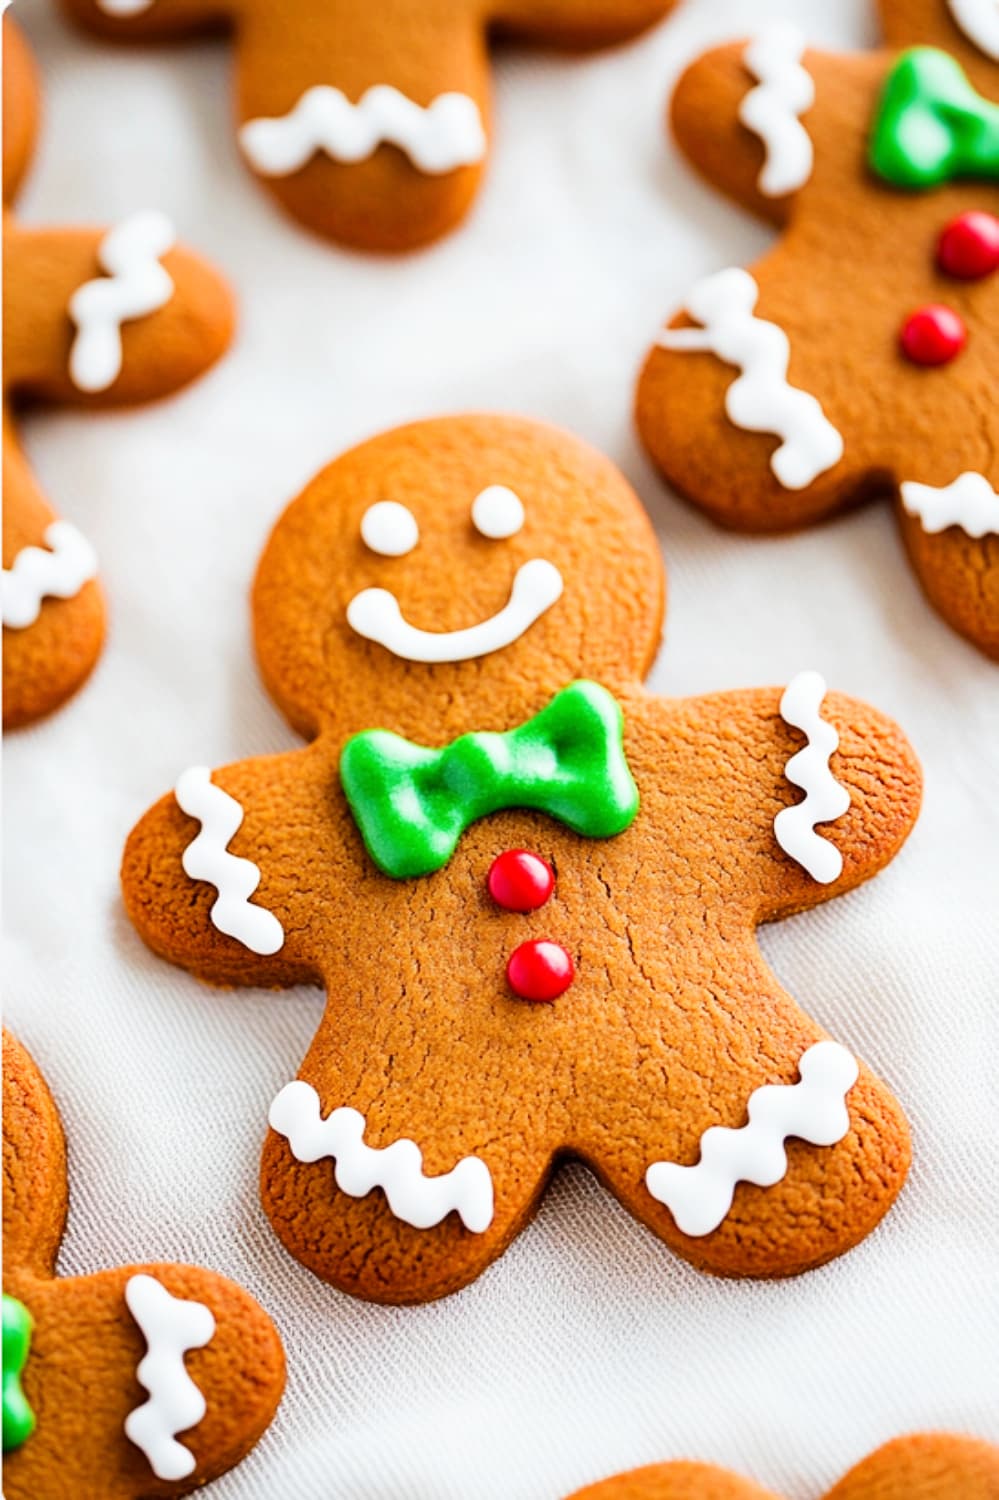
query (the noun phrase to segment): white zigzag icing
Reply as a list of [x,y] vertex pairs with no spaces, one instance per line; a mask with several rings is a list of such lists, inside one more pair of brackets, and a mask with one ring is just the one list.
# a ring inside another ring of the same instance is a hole
[[758,179],[759,190],[767,197],[781,197],[800,188],[810,177],[814,159],[811,139],[799,117],[813,105],[816,91],[811,76],[801,63],[805,47],[804,35],[797,26],[777,24],[768,29],[752,42],[744,53],[744,65],[760,82],[744,98],[738,111],[740,120],[763,140],[767,157]]
[[815,825],[833,820],[846,812],[850,805],[850,793],[832,774],[828,761],[839,745],[838,730],[820,716],[820,708],[826,693],[825,681],[818,672],[805,671],[798,674],[784,691],[780,704],[780,713],[785,722],[807,734],[808,745],[788,760],[784,772],[791,783],[805,791],[805,800],[781,810],[775,817],[774,830],[779,846],[819,883],[830,884],[842,873],[843,857],[831,842],[815,832]]
[[999,0],[946,0],[956,23],[969,39],[987,56],[993,60],[999,62]]
[[844,1098],[858,1077],[858,1063],[846,1049],[831,1040],[809,1046],[799,1061],[800,1082],[793,1085],[766,1085],[753,1091],[747,1105],[748,1124],[739,1128],[712,1126],[701,1137],[699,1163],[689,1167],[670,1162],[654,1162],[646,1172],[646,1185],[652,1196],[669,1208],[680,1231],[696,1238],[714,1231],[730,1211],[736,1183],[743,1181],[762,1187],[774,1186],[788,1171],[784,1140],[792,1135],[816,1146],[831,1146],[846,1136],[850,1121]]
[[243,822],[244,812],[239,802],[211,781],[209,768],[197,765],[183,772],[175,787],[176,800],[184,812],[201,821],[201,830],[181,855],[183,868],[192,879],[205,881],[217,887],[218,897],[211,909],[211,922],[221,932],[236,939],[253,952],[263,955],[275,954],[284,944],[284,929],[275,914],[248,900],[259,884],[262,872],[252,860],[230,854],[227,846]]
[[3,571],[2,618],[5,628],[22,629],[34,624],[38,618],[44,597],[66,599],[75,597],[86,582],[96,576],[97,558],[93,547],[70,522],[54,521],[44,530],[43,537],[47,549],[34,546],[25,547],[16,555],[12,567]]
[[783,488],[802,490],[841,459],[844,450],[843,437],[827,419],[817,398],[789,384],[787,376],[791,345],[783,329],[752,314],[760,293],[755,279],[744,269],[728,268],[697,282],[687,302],[688,311],[704,327],[664,329],[657,343],[672,351],[709,351],[728,364],[736,365],[743,373],[727,389],[724,408],[733,424],[749,431],[775,433],[784,440],[771,459],[771,469]]
[[70,351],[68,374],[79,390],[94,393],[109,388],[120,374],[122,363],[121,323],[153,313],[166,304],[174,293],[174,282],[158,260],[175,244],[175,231],[169,220],[159,212],[136,213],[108,232],[98,248],[98,262],[108,275],[90,280],[75,291],[68,305],[69,315],[78,330]]
[[983,474],[967,470],[950,484],[939,488],[914,482],[906,482],[901,485],[901,497],[906,511],[919,519],[924,532],[936,534],[955,524],[973,538],[980,539],[987,534],[999,534],[999,495]]
[[123,1427],[128,1438],[143,1451],[156,1477],[173,1482],[189,1476],[196,1466],[195,1456],[174,1435],[200,1423],[207,1409],[205,1398],[183,1365],[185,1351],[205,1346],[215,1334],[216,1321],[210,1309],[198,1302],[174,1297],[154,1276],[140,1272],[130,1277],[125,1290],[125,1301],[145,1339],[148,1351],[137,1367],[136,1376],[150,1398],[128,1414]]
[[302,1079],[287,1084],[274,1099],[269,1112],[269,1124],[287,1139],[294,1157],[310,1164],[330,1155],[335,1161],[335,1179],[339,1188],[352,1197],[363,1197],[377,1186],[383,1190],[394,1216],[420,1230],[436,1226],[452,1211],[457,1211],[467,1229],[478,1234],[486,1230],[493,1219],[493,1185],[488,1165],[476,1156],[465,1156],[448,1172],[434,1177],[423,1174],[421,1149],[410,1139],[400,1139],[381,1149],[368,1147],[363,1141],[366,1119],[356,1108],[338,1107],[324,1121],[317,1091]]
[[456,92],[441,93],[427,107],[417,104],[391,85],[374,85],[354,105],[341,90],[327,85],[317,85],[306,90],[285,116],[257,118],[246,123],[239,132],[240,141],[252,165],[265,176],[284,176],[299,170],[318,149],[340,162],[356,163],[366,159],[383,143],[394,145],[406,153],[415,167],[426,174],[441,175],[483,159],[487,142],[477,103],[469,96]]

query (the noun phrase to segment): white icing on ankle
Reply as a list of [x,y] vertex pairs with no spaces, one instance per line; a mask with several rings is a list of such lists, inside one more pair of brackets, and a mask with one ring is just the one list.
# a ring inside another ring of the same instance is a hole
[[495,615],[473,626],[448,632],[429,632],[413,626],[405,620],[395,594],[383,589],[368,588],[355,595],[347,607],[347,619],[352,629],[360,635],[381,645],[400,658],[421,663],[452,663],[476,658],[502,649],[518,640],[561,596],[564,584],[559,570],[545,559],[534,559],[521,565],[515,577],[508,603]]
[[782,197],[802,187],[811,175],[814,157],[811,139],[799,117],[813,105],[815,96],[813,79],[800,62],[806,46],[803,34],[796,26],[778,24],[766,30],[747,47],[743,59],[747,70],[760,81],[744,98],[738,111],[741,122],[762,139],[767,157],[758,179],[759,191],[768,197]]
[[195,1456],[175,1435],[197,1425],[206,1414],[206,1399],[185,1369],[184,1353],[208,1345],[215,1332],[215,1319],[210,1309],[201,1303],[172,1296],[155,1277],[141,1272],[130,1277],[125,1287],[125,1301],[146,1342],[148,1351],[137,1367],[136,1376],[150,1398],[128,1414],[123,1427],[128,1438],[143,1451],[156,1477],[173,1482],[188,1477],[196,1467]]
[[149,315],[164,306],[174,294],[174,282],[158,261],[175,243],[175,232],[169,220],[158,211],[135,214],[107,233],[98,249],[98,262],[107,275],[87,282],[73,293],[68,306],[69,316],[78,329],[69,356],[69,375],[75,387],[90,394],[108,389],[121,373],[122,357],[121,323]]
[[918,518],[924,531],[933,535],[953,526],[958,526],[971,537],[979,539],[988,534],[999,534],[999,495],[983,474],[967,470],[949,485],[940,488],[913,482],[901,484],[901,495],[904,507],[909,514]]
[[780,713],[785,722],[807,734],[808,745],[788,760],[785,770],[788,781],[806,792],[805,801],[783,809],[774,818],[774,832],[780,847],[819,883],[828,884],[836,880],[842,872],[843,860],[840,852],[830,841],[816,833],[814,825],[837,819],[850,808],[850,793],[832,774],[828,761],[839,745],[838,730],[820,716],[820,707],[826,692],[825,680],[815,671],[805,671],[798,674],[784,691],[780,704]]
[[478,107],[473,98],[458,92],[441,93],[427,106],[420,106],[391,85],[371,86],[354,105],[340,89],[321,84],[305,91],[291,111],[282,116],[253,119],[242,126],[238,137],[254,169],[266,176],[285,176],[300,170],[316,151],[323,151],[338,162],[355,163],[368,159],[382,143],[402,149],[417,169],[428,175],[441,175],[482,160],[488,144]]
[[190,878],[207,882],[217,887],[218,896],[211,910],[211,921],[217,929],[258,955],[271,955],[280,950],[284,942],[284,929],[276,915],[248,899],[258,887],[261,877],[260,868],[249,859],[232,855],[227,846],[243,822],[244,810],[237,800],[211,781],[208,767],[191,767],[180,776],[175,789],[176,800],[183,811],[201,822],[201,830],[183,852],[182,863],[185,872]]
[[999,0],[947,0],[948,7],[957,25],[972,42],[987,56],[995,61],[999,61]]
[[646,1186],[653,1197],[669,1209],[681,1233],[699,1238],[718,1228],[730,1211],[736,1185],[740,1181],[766,1188],[780,1182],[788,1171],[784,1140],[794,1136],[816,1146],[830,1147],[844,1138],[851,1123],[844,1099],[858,1078],[858,1064],[847,1050],[833,1041],[823,1041],[808,1048],[799,1061],[800,1082],[793,1085],[766,1085],[753,1091],[747,1105],[748,1123],[740,1128],[712,1126],[701,1135],[699,1163],[690,1167],[663,1161],[653,1163],[646,1172]]
[[313,1163],[327,1157],[334,1158],[336,1186],[351,1197],[364,1197],[375,1188],[382,1188],[393,1216],[418,1229],[428,1229],[440,1223],[452,1210],[457,1212],[468,1231],[483,1233],[492,1222],[494,1209],[492,1180],[487,1163],[475,1156],[465,1156],[448,1172],[434,1177],[423,1174],[421,1149],[410,1139],[400,1139],[384,1148],[371,1148],[364,1143],[365,1117],[354,1108],[338,1107],[324,1121],[316,1089],[302,1079],[287,1084],[273,1100],[269,1113],[269,1126],[287,1139],[293,1155],[301,1162]]
[[744,430],[777,434],[783,441],[771,458],[771,469],[782,487],[801,491],[841,459],[844,449],[843,437],[828,421],[817,398],[789,384],[787,374],[791,347],[786,333],[777,325],[753,316],[760,288],[746,270],[731,268],[707,277],[695,286],[686,304],[690,313],[704,327],[666,329],[657,342],[670,351],[708,351],[743,371],[726,392],[725,409],[731,421]]
[[47,597],[65,599],[74,598],[97,571],[97,556],[92,546],[73,525],[65,521],[54,521],[42,533],[47,550],[36,546],[25,547],[16,556],[11,568],[3,570],[2,618],[5,628],[22,629],[33,625],[39,617],[43,600]]

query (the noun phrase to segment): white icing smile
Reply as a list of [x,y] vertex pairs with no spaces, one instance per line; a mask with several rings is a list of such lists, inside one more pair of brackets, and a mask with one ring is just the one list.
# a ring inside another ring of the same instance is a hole
[[[470,627],[446,632],[427,631],[414,626],[404,618],[398,599],[389,589],[365,588],[351,599],[346,609],[348,623],[356,633],[381,645],[401,659],[428,664],[454,663],[484,656],[513,644],[561,597],[564,585],[560,570],[546,559],[536,558],[522,564],[516,573],[507,603],[496,614]],[[419,543],[418,524],[409,509],[395,502],[381,500],[367,509],[361,523],[361,537],[371,550],[388,557],[402,557]],[[482,491],[473,502],[470,519],[481,535],[493,540],[503,540],[519,532],[526,517],[521,499],[505,486],[493,485]]]

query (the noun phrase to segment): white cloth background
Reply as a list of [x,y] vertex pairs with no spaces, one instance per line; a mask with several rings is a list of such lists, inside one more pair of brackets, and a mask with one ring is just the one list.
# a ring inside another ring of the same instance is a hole
[[[728,537],[668,494],[639,451],[629,416],[636,370],[657,327],[700,274],[753,259],[771,235],[692,177],[662,134],[662,105],[683,62],[705,46],[776,16],[797,16],[817,43],[853,48],[875,38],[867,0],[687,0],[673,20],[633,46],[581,60],[510,50],[498,58],[495,158],[469,223],[434,250],[395,261],[344,253],[297,230],[240,167],[231,124],[229,44],[116,49],[70,32],[46,0],[20,0],[15,9],[37,49],[47,83],[43,140],[19,211],[30,221],[110,222],[139,207],[162,206],[184,237],[227,269],[243,304],[238,344],[216,371],[177,400],[125,414],[32,416],[26,440],[49,495],[97,543],[111,608],[110,644],[91,684],[53,720],[9,739],[6,754],[7,1017],[43,1067],[63,1113],[70,1148],[71,1212],[59,1268],[66,1275],[133,1260],[176,1258],[214,1266],[248,1286],[274,1315],[286,1343],[290,1381],[278,1419],[252,1456],[211,1491],[220,1500],[555,1500],[582,1482],[642,1463],[683,1455],[732,1465],[798,1500],[811,1500],[852,1461],[899,1431],[943,1425],[999,1439],[999,1091],[999,675],[924,605],[885,505],[784,540]],[[465,1293],[424,1309],[377,1309],[333,1292],[292,1261],[274,1238],[256,1198],[257,1163],[270,1098],[294,1074],[321,1012],[316,991],[215,993],[146,953],[123,914],[116,881],[121,844],[137,816],[192,762],[218,764],[297,743],[259,685],[248,632],[247,586],[271,522],[316,470],[358,439],[403,420],[465,408],[514,410],[567,425],[611,454],[636,485],[659,530],[671,584],[665,646],[651,682],[665,694],[784,682],[805,665],[895,715],[909,731],[927,770],[926,810],[905,851],[876,883],[762,934],[767,959],[808,1011],[891,1082],[912,1120],[916,1157],[907,1189],[879,1231],[845,1259],[795,1281],[766,1285],[713,1282],[672,1257],[577,1166],[559,1176],[535,1222],[491,1271]]]

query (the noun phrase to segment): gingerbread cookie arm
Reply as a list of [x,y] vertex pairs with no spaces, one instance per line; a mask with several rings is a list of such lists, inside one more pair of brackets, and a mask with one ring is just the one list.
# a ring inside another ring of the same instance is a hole
[[999,1449],[988,1443],[968,1437],[942,1433],[921,1433],[894,1439],[860,1462],[830,1490],[825,1500],[995,1500],[999,1493]]
[[[991,480],[982,473],[967,471],[948,486],[903,485],[899,508],[903,536],[913,567],[929,600],[950,625],[994,659],[999,660],[999,469]],[[990,528],[977,536],[967,529],[970,524],[975,532],[986,526]]]
[[650,1466],[614,1476],[573,1493],[567,1500],[779,1500],[772,1492],[734,1474],[706,1464],[681,1461]]
[[200,32],[214,30],[231,22],[239,7],[238,0],[61,0],[62,9],[74,22],[104,37],[120,40],[147,40],[194,35]]
[[103,406],[138,403],[176,391],[210,367],[230,343],[235,320],[231,294],[219,274],[191,251],[175,245],[174,227],[161,214],[136,214],[108,230],[27,228],[8,222],[5,226],[4,343],[6,388],[27,398]]
[[65,1141],[60,1119],[50,1092],[29,1053],[6,1029],[3,1033],[3,1249],[6,1268],[39,1276],[51,1275],[64,1228],[67,1206]]
[[2,98],[3,120],[2,143],[3,181],[3,201],[6,205],[15,196],[31,158],[38,128],[40,90],[36,65],[26,40],[15,22],[5,15],[3,19],[3,77]]
[[673,7],[675,0],[584,0],[492,0],[489,9],[492,23],[502,30],[537,41],[562,47],[583,48],[609,45],[626,40],[657,24]]
[[58,519],[42,495],[9,421],[5,421],[3,461],[3,723],[9,729],[31,722],[56,709],[79,688],[96,663],[103,642],[105,615],[102,593],[94,578],[97,559],[88,540],[70,523]]

